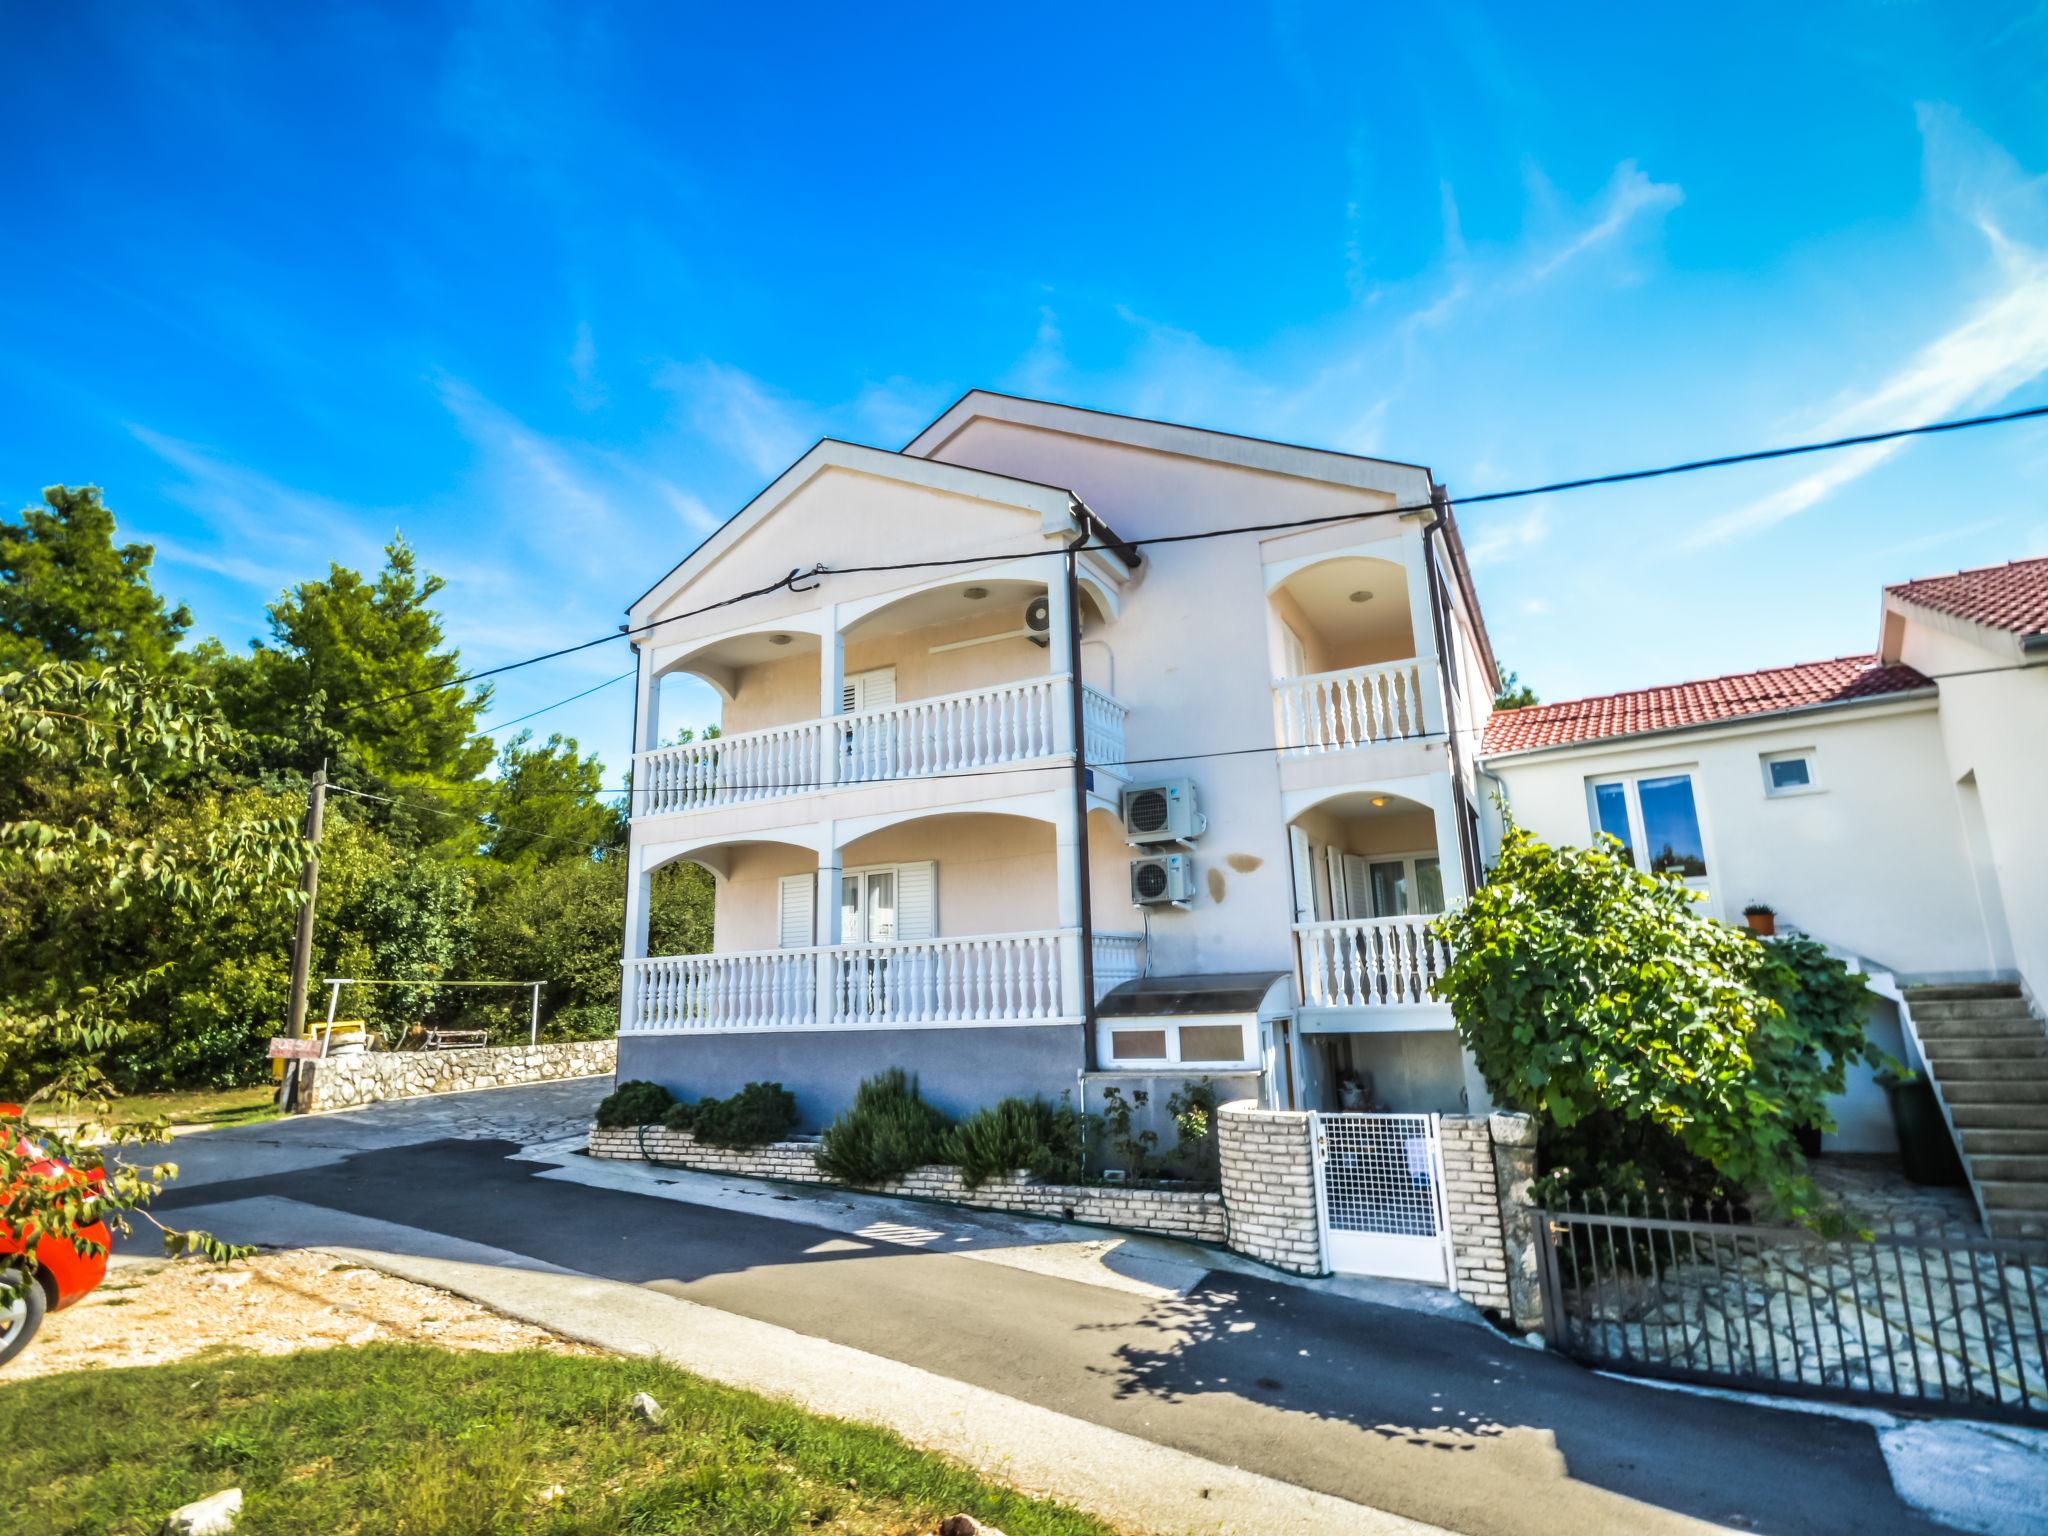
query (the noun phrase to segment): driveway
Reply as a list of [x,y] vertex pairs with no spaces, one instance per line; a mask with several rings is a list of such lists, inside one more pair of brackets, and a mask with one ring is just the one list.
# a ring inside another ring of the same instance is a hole
[[[824,1340],[1219,1463],[1473,1536],[1698,1530],[1701,1521],[1736,1530],[1806,1533],[1943,1530],[1898,1499],[1874,1430],[1860,1423],[1605,1379],[1455,1316],[1364,1302],[1274,1280],[1188,1266],[1179,1280],[1096,1283],[1036,1259],[1044,1226],[960,1221],[949,1211],[887,1230],[821,1223],[817,1202],[757,1190],[752,1209],[680,1199],[635,1168],[640,1187],[617,1187],[621,1170],[514,1159],[520,1149],[582,1128],[603,1081],[463,1095],[210,1133],[178,1144],[183,1175],[160,1211],[203,1210],[225,1237],[263,1241],[255,1213],[291,1210],[291,1242],[321,1242],[323,1220],[343,1243],[366,1222],[387,1223],[511,1257],[502,1261],[602,1278]],[[1063,1240],[1113,1249],[1103,1235],[1063,1231]]]

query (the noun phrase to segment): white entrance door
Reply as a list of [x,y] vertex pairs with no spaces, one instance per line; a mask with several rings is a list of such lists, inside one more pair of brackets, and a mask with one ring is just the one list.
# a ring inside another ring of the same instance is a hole
[[1336,1272],[1448,1285],[1452,1274],[1438,1116],[1429,1114],[1316,1113],[1313,1128],[1319,1204],[1328,1264]]

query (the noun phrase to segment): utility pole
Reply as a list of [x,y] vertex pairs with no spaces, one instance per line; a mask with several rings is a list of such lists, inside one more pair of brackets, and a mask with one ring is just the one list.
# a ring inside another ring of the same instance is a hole
[[[313,948],[315,908],[319,876],[318,847],[322,830],[327,780],[325,760],[310,782],[304,832],[307,850],[300,886],[303,898],[298,914],[292,961],[287,1035],[294,1040],[304,1036]],[[288,1061],[281,1091],[280,1107],[289,1111],[295,1102],[299,1061]]]

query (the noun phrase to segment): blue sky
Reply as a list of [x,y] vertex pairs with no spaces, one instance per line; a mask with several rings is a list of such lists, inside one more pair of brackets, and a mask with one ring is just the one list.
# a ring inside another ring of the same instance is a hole
[[[1454,495],[2048,398],[2048,6],[1927,3],[1696,8],[1396,6],[912,8],[408,4],[10,6],[0,24],[10,80],[0,252],[0,493],[22,506],[53,481],[102,484],[128,535],[157,544],[159,584],[232,645],[263,631],[263,604],[332,559],[369,567],[395,528],[446,578],[449,633],[479,666],[610,630],[626,602],[821,433],[896,447],[967,386],[987,386],[1430,464]],[[1470,510],[1464,528],[1497,650],[1549,699],[1870,647],[1882,582],[2048,551],[2048,426],[2019,426],[1787,465]],[[494,714],[506,720],[624,670],[623,645],[507,677]],[[631,698],[624,684],[542,718],[621,762]]]

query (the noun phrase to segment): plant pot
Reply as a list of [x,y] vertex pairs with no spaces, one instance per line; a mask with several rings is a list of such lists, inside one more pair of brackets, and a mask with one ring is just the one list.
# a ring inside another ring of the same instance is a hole
[[1955,1185],[1965,1182],[1964,1171],[1952,1137],[1930,1084],[1922,1077],[1907,1081],[1881,1076],[1900,1144],[1902,1171],[1909,1182],[1922,1185]]
[[1770,937],[1775,935],[1776,931],[1775,913],[1745,913],[1745,919],[1751,931],[1759,937]]

